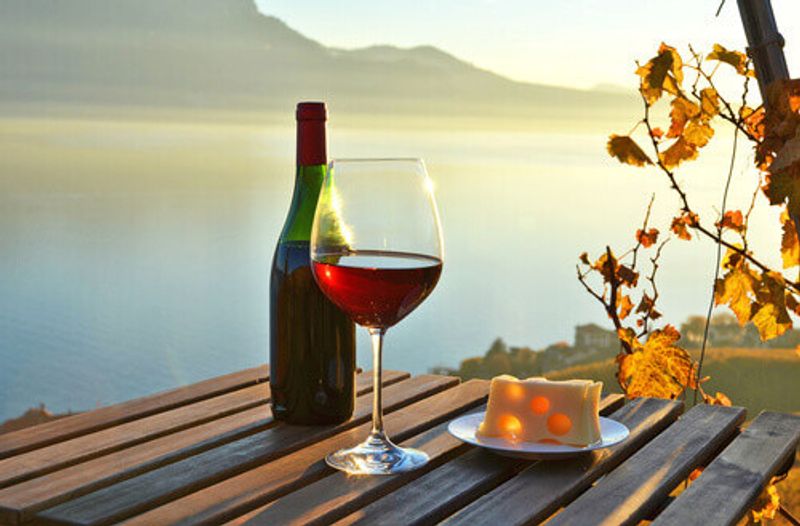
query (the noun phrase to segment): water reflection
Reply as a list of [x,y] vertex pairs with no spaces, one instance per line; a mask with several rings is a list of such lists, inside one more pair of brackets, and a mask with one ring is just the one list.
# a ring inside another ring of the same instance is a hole
[[[289,202],[293,173],[293,130],[287,127],[21,119],[0,120],[0,420],[43,400],[52,410],[81,409],[125,399],[261,363],[267,356],[267,290],[269,261]],[[461,358],[481,354],[498,334],[510,343],[535,347],[570,338],[576,323],[605,322],[601,312],[580,289],[573,274],[577,253],[601,251],[605,244],[628,245],[652,191],[661,191],[654,213],[661,229],[676,204],[657,174],[626,169],[605,156],[603,132],[614,126],[602,124],[568,132],[545,128],[508,132],[471,129],[380,131],[331,126],[330,149],[334,156],[422,156],[436,184],[449,260],[437,291],[395,331],[385,356],[386,367],[421,372],[437,364],[456,365]],[[672,244],[664,257],[662,310],[677,321],[700,310],[707,300],[713,246],[694,242]],[[725,165],[725,143],[710,147],[705,164],[685,171],[686,183],[708,211],[712,210]],[[753,239],[767,247],[777,241],[767,213],[755,219]],[[748,201],[754,182],[748,173],[734,179],[733,207]],[[359,363],[368,364],[367,341],[361,341]]]

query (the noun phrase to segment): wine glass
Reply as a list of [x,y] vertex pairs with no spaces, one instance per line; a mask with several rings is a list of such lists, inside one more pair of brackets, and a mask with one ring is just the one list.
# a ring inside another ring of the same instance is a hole
[[442,233],[431,181],[421,159],[342,159],[331,162],[321,190],[313,224],[310,245],[313,274],[324,294],[370,334],[373,348],[373,404],[372,429],[366,440],[358,445],[329,454],[326,458],[328,465],[351,474],[392,474],[412,470],[425,464],[429,457],[422,451],[397,446],[390,441],[383,429],[381,387],[383,334],[417,307],[433,290],[441,275],[443,256]]

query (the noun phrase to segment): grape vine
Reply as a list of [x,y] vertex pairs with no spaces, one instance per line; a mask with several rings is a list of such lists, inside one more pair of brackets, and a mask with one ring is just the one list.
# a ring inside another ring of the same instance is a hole
[[[704,56],[689,46],[690,62],[686,63],[675,48],[662,43],[654,57],[636,68],[644,114],[629,134],[609,136],[607,152],[624,164],[660,171],[680,205],[669,227],[671,235],[659,243],[660,230],[649,225],[653,203],[651,198],[642,226],[635,231],[633,247],[616,257],[610,245],[593,261],[586,252],[580,255],[577,267],[578,281],[602,306],[616,328],[621,348],[617,361],[617,380],[628,397],[647,396],[675,399],[685,397],[687,389],[707,404],[731,405],[726,394],[705,392],[710,378],[701,376],[711,314],[715,306],[727,305],[742,326],[752,322],[763,341],[775,338],[793,327],[791,313],[800,317],[800,283],[797,276],[788,273],[797,267],[800,272],[800,245],[797,234],[800,218],[800,80],[778,81],[768,87],[765,103],[753,109],[747,105],[750,80],[755,76],[747,55],[715,43],[711,52]],[[717,248],[714,280],[699,361],[678,344],[682,335],[672,325],[654,326],[663,315],[655,307],[660,294],[655,282],[663,247],[672,237],[689,241],[695,234],[714,242]],[[676,168],[695,159],[716,134],[713,125],[722,120],[734,129],[731,159],[717,216],[711,222],[692,207],[689,196],[676,177]],[[748,226],[760,190],[772,206],[780,207],[782,269],[774,269],[748,246]],[[758,179],[749,210],[727,210],[727,199],[740,135],[753,142]],[[714,78],[720,68],[730,68],[743,80],[739,101],[736,105],[718,91]],[[770,485],[768,506],[753,512],[758,521],[775,515],[777,494]],[[657,125],[654,114],[668,98],[667,132]],[[641,251],[649,251],[650,270],[645,279],[640,280]],[[647,151],[632,136],[641,125]],[[589,283],[591,275],[599,276],[599,287]]]

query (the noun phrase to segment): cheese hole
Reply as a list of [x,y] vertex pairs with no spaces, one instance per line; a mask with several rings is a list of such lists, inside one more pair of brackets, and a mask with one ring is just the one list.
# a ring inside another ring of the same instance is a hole
[[568,416],[562,413],[554,413],[548,417],[547,426],[551,434],[559,436],[563,435],[569,432],[572,426],[572,422]]
[[520,420],[514,416],[509,414],[504,414],[499,417],[498,422],[499,426],[503,432],[509,435],[514,436],[518,435],[522,428]]
[[506,397],[511,401],[517,401],[523,398],[525,393],[521,385],[517,384],[508,384],[505,389]]
[[530,405],[533,413],[538,414],[543,414],[547,413],[550,407],[550,403],[549,399],[543,396],[535,396],[531,401]]

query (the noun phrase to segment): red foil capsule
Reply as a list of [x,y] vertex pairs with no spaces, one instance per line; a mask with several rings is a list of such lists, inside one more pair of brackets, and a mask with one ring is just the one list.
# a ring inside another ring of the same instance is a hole
[[297,105],[296,115],[297,125],[297,165],[302,166],[308,166],[326,164],[326,137],[325,133],[326,111],[325,102],[302,102]]

